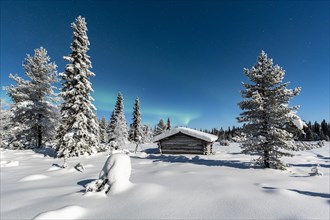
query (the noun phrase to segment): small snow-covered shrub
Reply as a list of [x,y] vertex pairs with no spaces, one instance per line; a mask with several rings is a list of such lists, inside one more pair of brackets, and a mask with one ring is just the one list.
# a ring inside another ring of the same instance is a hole
[[319,165],[316,165],[311,168],[310,176],[321,176],[324,174],[318,169],[319,167]]
[[80,163],[76,164],[74,168],[78,171],[83,172],[85,168],[84,167],[83,163]]
[[131,162],[130,158],[127,154],[123,153],[112,153],[108,158],[101,171],[99,175],[99,179],[104,179],[102,180],[108,179],[109,184],[111,185],[116,182],[124,182],[129,181],[129,180],[131,173]]
[[121,192],[128,188],[131,184],[129,180],[131,173],[131,161],[129,156],[121,151],[117,150],[113,150],[108,158],[105,163],[99,175],[99,179],[92,182],[86,185],[86,192],[98,192],[103,191],[106,193],[111,192],[111,194]]
[[102,143],[103,144],[99,144],[99,146],[97,148],[97,152],[105,152],[109,150],[110,146],[106,144]]
[[227,140],[220,140],[219,143],[221,146],[229,146],[230,144],[231,143]]
[[104,191],[106,194],[109,190],[109,185],[106,183],[108,182],[101,179],[97,179],[97,180],[91,182],[85,186],[86,188],[86,192],[99,192]]
[[320,141],[316,144],[320,147],[326,146],[325,145],[325,141],[323,140]]

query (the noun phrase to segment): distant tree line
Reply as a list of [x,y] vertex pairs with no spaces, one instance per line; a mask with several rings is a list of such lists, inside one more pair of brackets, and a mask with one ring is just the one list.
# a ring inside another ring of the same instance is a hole
[[[326,141],[330,141],[330,123],[325,120],[325,119],[320,122],[315,121],[314,123],[308,122],[304,127],[302,131],[299,131],[295,130],[295,134],[294,139],[297,141],[319,141],[323,140]],[[226,129],[221,128],[223,127],[218,128],[204,129],[200,129],[200,132],[201,131],[212,134],[218,136],[218,141],[222,140],[235,141],[235,137],[239,137],[242,131],[242,127],[232,126],[233,127],[229,127]]]
[[320,123],[316,121],[312,124],[311,121],[308,122],[306,127],[303,128],[304,133],[301,133],[299,136],[299,140],[308,141],[317,141],[322,140],[329,141],[330,133],[330,126],[329,122],[326,122],[326,120],[322,120],[322,122]]
[[201,131],[212,134],[218,136],[218,141],[223,140],[233,141],[233,137],[239,136],[241,128],[239,127],[231,126],[233,127],[228,127],[227,129],[223,129],[221,126],[219,130],[218,128],[213,128],[209,130],[207,129],[200,129],[200,131]]

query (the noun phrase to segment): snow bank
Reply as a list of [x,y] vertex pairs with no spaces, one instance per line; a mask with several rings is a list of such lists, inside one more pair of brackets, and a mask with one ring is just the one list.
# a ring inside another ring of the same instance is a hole
[[99,179],[105,180],[109,181],[107,182],[110,186],[110,193],[112,194],[121,192],[127,189],[131,184],[129,180],[131,173],[131,161],[130,157],[126,154],[122,153],[114,153],[109,156],[102,169],[99,175]]
[[19,166],[19,161],[1,161],[0,163],[0,167],[14,167]]
[[65,219],[77,219],[84,215],[85,211],[85,209],[79,206],[74,205],[72,206],[66,206],[62,208],[55,210],[42,213],[33,218],[35,220],[41,220],[52,219],[56,220]]
[[218,138],[217,136],[203,132],[188,128],[182,127],[178,127],[170,130],[168,130],[161,134],[154,137],[153,141],[155,142],[167,137],[174,135],[181,132],[181,133],[194,137],[201,139],[208,142],[213,142],[217,140]]
[[[92,192],[82,194],[82,187],[96,179],[109,156],[105,153],[100,153],[93,156],[70,158],[70,164],[74,165],[80,162],[84,164],[86,168],[83,173],[77,172],[73,166],[55,171],[47,171],[52,164],[59,164],[64,160],[60,158],[49,158],[31,159],[32,151],[7,150],[2,152],[5,161],[19,161],[19,167],[7,168],[1,168],[1,219],[133,219],[329,219],[330,169],[329,170],[330,143],[326,142],[324,147],[294,152],[294,157],[283,157],[283,161],[290,165],[285,172],[271,169],[255,169],[249,165],[254,156],[242,154],[239,143],[232,143],[228,146],[220,146],[217,141],[214,146],[215,155],[190,155],[156,155],[146,158],[135,155],[130,156],[132,168],[128,183],[133,182],[132,187],[120,194],[106,194],[101,191],[96,193]],[[28,182],[17,182],[22,178],[36,174],[50,176],[46,179]],[[319,163],[318,169],[322,172],[324,176],[310,176],[311,168]],[[142,145],[146,152],[156,148],[157,144]],[[130,149],[134,150],[136,146],[132,143]],[[116,185],[111,189],[116,192]],[[119,164],[115,163],[114,168]]]
[[33,175],[27,176],[21,179],[20,182],[24,182],[31,181],[41,180],[44,179],[49,178],[48,176],[39,174],[35,174],[37,175]]

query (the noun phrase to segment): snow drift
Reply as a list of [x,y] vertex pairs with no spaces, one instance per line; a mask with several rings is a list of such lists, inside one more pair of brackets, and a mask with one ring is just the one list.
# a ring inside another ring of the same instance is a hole
[[114,194],[122,192],[129,188],[132,184],[129,180],[131,173],[131,161],[130,157],[126,154],[121,152],[113,152],[108,158],[105,163],[99,175],[99,179],[92,182],[86,186],[86,192],[90,191],[95,192],[103,191],[106,193]]

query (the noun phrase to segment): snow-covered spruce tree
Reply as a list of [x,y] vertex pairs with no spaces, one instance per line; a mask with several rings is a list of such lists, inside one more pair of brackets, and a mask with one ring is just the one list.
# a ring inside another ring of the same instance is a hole
[[111,144],[117,147],[124,144],[128,142],[128,129],[124,113],[124,101],[121,92],[118,93],[118,94],[116,103],[114,111],[112,114],[110,122],[110,127],[109,131],[110,131],[109,135],[110,143]]
[[169,130],[171,129],[171,125],[170,118],[168,118],[167,121],[167,125],[166,129]]
[[9,108],[9,104],[3,99],[0,99],[0,147],[5,148],[9,147],[8,146],[8,142],[9,140],[12,135],[10,130],[10,126],[11,112]]
[[113,134],[115,126],[115,111],[112,111],[109,124],[107,128],[108,142],[112,141],[113,137]]
[[138,96],[135,100],[135,101],[133,109],[133,117],[132,121],[133,121],[130,133],[131,135],[130,139],[132,140],[130,141],[137,143],[142,141],[143,131],[142,132],[141,121],[141,117],[139,100]]
[[101,121],[99,123],[100,134],[99,132],[100,137],[99,140],[100,138],[100,143],[106,143],[108,141],[107,128],[108,127],[107,122],[105,118],[106,117],[102,117]]
[[69,157],[78,156],[86,154],[92,154],[98,146],[99,142],[98,135],[99,129],[97,119],[95,113],[96,109],[92,103],[93,99],[90,94],[93,90],[91,86],[90,77],[95,76],[95,74],[89,70],[92,66],[87,53],[90,44],[88,39],[85,18],[79,16],[74,23],[70,24],[73,30],[73,40],[70,47],[72,51],[69,55],[62,58],[70,63],[67,64],[64,72],[59,74],[61,75],[63,81],[60,94],[63,99],[63,102],[61,106],[61,115],[62,117],[60,129],[58,131],[58,142],[56,148],[58,157]]
[[16,86],[11,86],[8,93],[13,102],[11,110],[12,110],[11,128],[15,138],[11,140],[11,147],[28,148],[39,147],[43,146],[46,142],[54,139],[55,135],[55,130],[58,120],[58,110],[56,104],[56,97],[53,89],[55,88],[52,84],[58,81],[55,63],[51,63],[48,55],[46,49],[41,47],[34,50],[35,53],[33,57],[29,55],[25,59],[23,65],[25,71],[25,75],[31,80],[29,81],[25,80],[18,76],[9,75],[16,82]]
[[143,133],[142,138],[142,143],[152,143],[153,135],[153,131],[151,127],[150,129],[148,125],[142,125],[142,129]]
[[289,83],[282,83],[285,73],[283,69],[277,65],[273,66],[273,60],[269,58],[263,50],[258,57],[257,62],[250,70],[244,69],[245,74],[253,84],[242,83],[245,89],[240,92],[244,100],[238,104],[243,111],[237,119],[240,123],[245,123],[243,130],[247,137],[242,144],[243,153],[257,155],[261,156],[256,161],[258,165],[268,168],[284,169],[284,164],[280,161],[280,157],[285,156],[293,156],[285,150],[295,150],[295,145],[292,134],[288,132],[285,125],[297,118],[292,113],[299,107],[289,107],[289,100],[300,93],[301,88],[289,89],[286,88]]
[[162,133],[166,130],[167,127],[163,119],[161,119],[157,125],[156,127],[155,134],[156,135],[158,135]]

